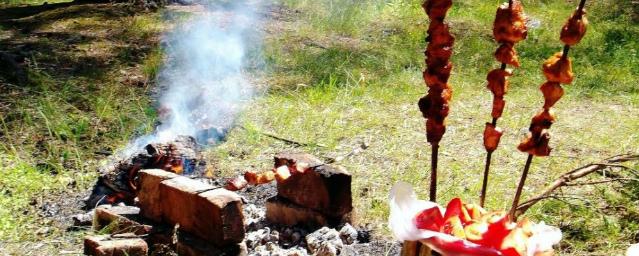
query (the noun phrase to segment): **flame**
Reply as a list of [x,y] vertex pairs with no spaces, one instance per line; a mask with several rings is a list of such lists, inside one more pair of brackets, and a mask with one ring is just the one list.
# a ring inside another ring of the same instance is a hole
[[181,159],[174,159],[171,161],[170,168],[169,166],[170,171],[181,175],[183,172],[184,171],[183,162]]
[[106,196],[105,201],[105,202],[109,204],[113,204],[124,200],[125,198],[126,200],[126,196],[124,193],[120,192],[116,192],[116,193],[109,195]]

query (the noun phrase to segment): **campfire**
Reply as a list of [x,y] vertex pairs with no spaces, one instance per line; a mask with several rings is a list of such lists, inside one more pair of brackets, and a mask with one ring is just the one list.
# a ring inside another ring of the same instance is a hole
[[[338,253],[345,245],[355,243],[358,239],[358,232],[349,223],[352,209],[351,188],[351,175],[342,167],[325,163],[316,157],[305,153],[282,153],[275,156],[273,170],[260,172],[248,171],[239,177],[226,179],[222,178],[212,179],[207,171],[206,163],[199,154],[201,148],[193,137],[181,136],[170,142],[149,144],[139,151],[127,157],[117,156],[100,169],[101,175],[86,203],[89,212],[75,217],[77,222],[92,223],[96,230],[108,231],[108,235],[86,236],[85,241],[85,255],[146,255],[152,252],[173,252],[179,255],[245,255],[250,251],[263,250],[264,245],[254,239],[260,234],[269,237],[273,235],[265,223],[275,229],[279,227],[299,229],[296,239],[292,231],[285,239],[297,246],[281,251],[319,252]],[[243,196],[254,186],[265,186],[277,181],[276,194],[264,202],[261,210]],[[303,240],[298,237],[305,233],[308,248],[299,247]],[[329,227],[342,227],[339,232]]]

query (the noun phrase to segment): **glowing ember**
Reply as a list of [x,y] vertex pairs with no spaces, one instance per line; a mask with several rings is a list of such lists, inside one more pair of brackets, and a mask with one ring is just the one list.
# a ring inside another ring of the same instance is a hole
[[240,176],[227,180],[226,188],[232,191],[242,190],[246,185],[260,185],[272,182],[274,179],[278,182],[283,182],[289,178],[293,175],[299,173],[304,173],[308,167],[307,165],[294,165],[291,167],[284,165],[268,171],[261,172],[249,171],[245,172],[244,176]]

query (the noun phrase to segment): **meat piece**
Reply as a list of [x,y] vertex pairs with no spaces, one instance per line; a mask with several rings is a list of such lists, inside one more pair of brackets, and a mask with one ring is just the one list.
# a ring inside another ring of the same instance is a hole
[[248,184],[255,185],[257,184],[257,172],[252,171],[248,171],[244,173],[244,177]]
[[505,105],[505,101],[504,99],[499,97],[495,97],[493,100],[493,105],[492,112],[491,114],[493,118],[499,118],[502,116]]
[[498,7],[493,26],[493,34],[496,41],[501,42],[505,42],[516,43],[527,38],[526,18],[523,12],[523,7],[519,0],[514,0],[511,7],[508,3],[504,3]]
[[507,77],[512,75],[512,71],[510,70],[494,69],[488,73],[487,78],[488,83],[487,88],[492,92],[495,97],[503,97],[507,93],[508,87],[508,82]]
[[452,62],[448,62],[441,66],[435,66],[429,65],[427,69],[423,72],[423,76],[426,83],[429,87],[438,86],[444,86],[447,82],[450,76],[452,68]]
[[543,130],[539,139],[538,140],[536,145],[533,151],[529,153],[539,157],[549,156],[552,149],[549,145],[550,138],[550,134],[547,130]]
[[446,128],[445,124],[443,122],[439,122],[433,119],[429,119],[426,121],[427,141],[432,144],[436,145],[440,142],[445,132]]
[[486,125],[483,136],[484,136],[484,146],[487,151],[490,152],[494,151],[498,146],[500,141],[500,139],[503,133],[502,129],[497,127],[494,125],[490,123],[486,123]]
[[500,46],[496,51],[494,55],[497,60],[499,62],[518,67],[520,66],[517,53],[515,49],[514,48],[514,44],[509,42],[505,42],[500,45]]
[[527,135],[518,146],[518,150],[522,152],[528,153],[537,156],[548,156],[552,149],[549,145],[550,137],[549,131],[544,129],[537,135],[531,132],[527,134]]
[[452,0],[426,0],[422,5],[422,6],[428,15],[432,20],[440,20],[445,18],[447,12],[452,5]]
[[437,89],[433,88],[429,89],[429,93],[425,96],[420,99],[418,103],[419,108],[422,113],[423,117],[429,119],[435,119],[441,121],[445,119],[448,114],[449,110],[448,102],[449,102],[452,96],[452,90],[449,85],[445,84],[445,89],[442,90],[438,88]]
[[444,103],[448,104],[452,98],[452,92],[453,94],[452,87],[451,88],[450,84],[446,84],[444,89],[442,90],[440,94],[441,98],[442,99]]
[[535,138],[534,138],[532,133],[530,132],[528,133],[527,133],[525,137],[520,143],[517,148],[519,151],[527,153],[530,150],[534,148],[536,143]]
[[453,53],[452,47],[437,47],[431,44],[429,44],[426,49],[425,53],[427,66],[432,67],[443,66],[447,65],[448,62]]
[[586,32],[588,23],[586,16],[586,11],[577,9],[572,15],[564,25],[561,31],[560,37],[561,41],[568,45],[575,45],[579,43],[584,36]]
[[543,72],[549,82],[556,82],[566,84],[570,84],[574,77],[570,58],[563,58],[563,52],[558,52],[546,60],[543,65]]
[[272,171],[268,171],[260,173],[258,173],[251,171],[247,171],[244,175],[245,180],[249,183],[248,184],[254,185],[258,185],[268,183],[274,180],[275,178],[275,173]]
[[454,43],[455,39],[450,32],[449,28],[447,24],[441,21],[437,20],[431,20],[428,30],[428,40],[429,44],[437,48],[452,47]]
[[277,181],[278,182],[282,182],[289,178],[291,175],[291,173],[288,167],[289,166],[284,165],[274,169],[275,178]]
[[431,101],[431,95],[426,95],[423,97],[419,99],[418,104],[419,109],[422,114],[423,117],[427,119],[429,115],[429,110],[432,102]]
[[248,185],[248,183],[246,179],[242,176],[240,176],[227,180],[227,184],[225,185],[225,189],[232,191],[237,191],[242,189]]
[[555,116],[553,112],[551,110],[547,109],[543,109],[542,111],[538,113],[532,118],[531,122],[531,126],[529,130],[534,134],[539,134],[542,130],[547,129],[549,129],[555,121]]
[[548,109],[552,107],[563,95],[564,91],[560,84],[555,82],[545,82],[547,83],[542,84],[540,88],[543,94],[545,101],[543,109]]

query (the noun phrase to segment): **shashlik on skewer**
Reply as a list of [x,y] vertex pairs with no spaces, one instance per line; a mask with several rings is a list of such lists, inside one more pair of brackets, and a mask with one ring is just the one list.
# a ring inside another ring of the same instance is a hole
[[512,71],[507,69],[507,65],[511,65],[516,67],[520,66],[517,52],[514,47],[517,42],[524,40],[527,36],[526,17],[524,13],[522,3],[518,0],[511,0],[498,6],[493,25],[493,35],[496,41],[501,44],[494,54],[495,59],[502,63],[501,68],[490,71],[487,76],[488,83],[487,88],[493,93],[493,104],[491,113],[492,119],[492,123],[487,123],[484,132],[484,146],[487,152],[480,198],[480,206],[484,205],[485,200],[492,153],[497,149],[503,130],[497,127],[497,121],[502,116],[506,103],[504,97],[508,90],[509,83],[507,79],[512,75]]
[[531,163],[534,156],[548,156],[552,150],[549,145],[550,135],[548,130],[555,120],[555,117],[551,111],[552,106],[563,96],[563,89],[560,84],[571,84],[574,78],[571,61],[568,55],[571,46],[576,44],[584,37],[586,30],[587,20],[585,16],[586,12],[584,8],[586,0],[581,0],[577,9],[568,20],[563,27],[560,36],[561,41],[565,43],[563,51],[555,54],[545,61],[541,68],[548,81],[539,87],[545,99],[543,110],[533,117],[531,121],[530,131],[518,146],[518,149],[529,154],[511,208],[510,213],[511,219],[516,219],[516,211]]

